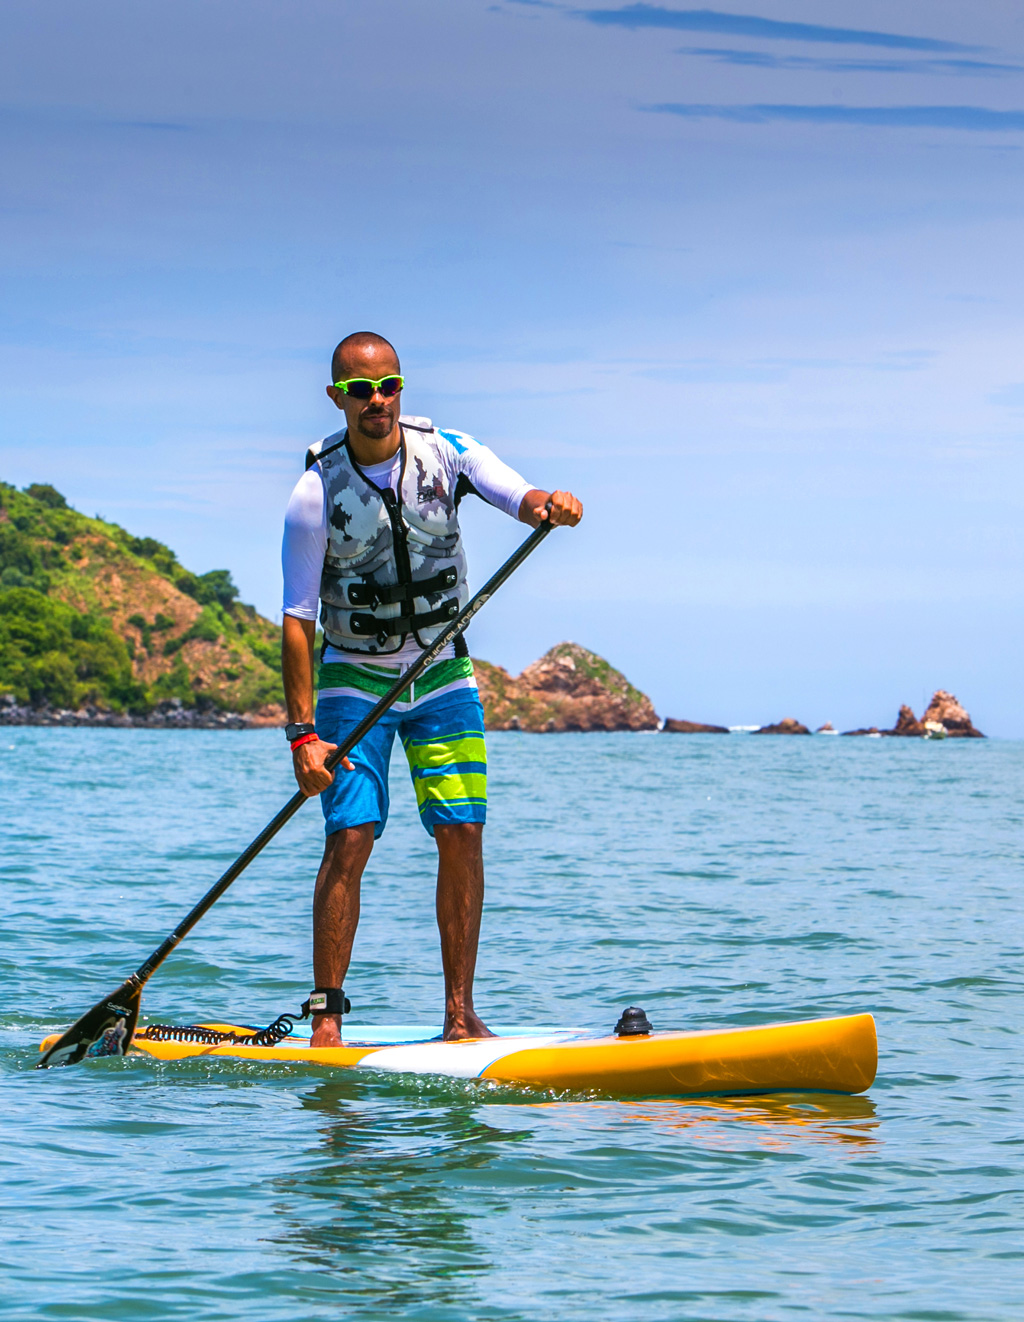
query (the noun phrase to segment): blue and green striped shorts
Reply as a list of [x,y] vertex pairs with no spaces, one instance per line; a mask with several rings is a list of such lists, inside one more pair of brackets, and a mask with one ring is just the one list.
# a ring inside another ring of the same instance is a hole
[[[373,821],[377,838],[383,833],[389,810],[388,770],[395,734],[399,736],[405,749],[422,824],[432,836],[437,825],[486,821],[486,756],[483,713],[469,657],[435,662],[415,684],[412,697],[393,706],[351,752],[352,773],[338,767],[333,783],[320,795],[327,834]],[[316,728],[321,738],[337,745],[357,725],[398,676],[397,668],[384,665],[329,662],[320,667]]]

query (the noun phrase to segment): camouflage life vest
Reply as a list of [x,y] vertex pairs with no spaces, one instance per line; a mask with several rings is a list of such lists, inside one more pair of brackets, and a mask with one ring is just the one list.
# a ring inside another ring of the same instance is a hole
[[402,437],[398,493],[377,487],[365,474],[352,454],[344,430],[309,448],[306,467],[319,463],[326,494],[328,540],[320,588],[322,624],[326,643],[348,652],[383,654],[399,651],[409,634],[426,648],[468,600],[466,568],[457,515],[459,491],[450,489],[450,480],[440,457],[445,444],[428,418],[400,417]]

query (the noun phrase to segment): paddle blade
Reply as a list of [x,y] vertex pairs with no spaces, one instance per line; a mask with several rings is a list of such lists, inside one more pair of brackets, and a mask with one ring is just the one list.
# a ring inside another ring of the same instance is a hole
[[35,1068],[45,1068],[68,1065],[80,1062],[83,1058],[112,1055],[123,1055],[131,1041],[136,1025],[140,1009],[141,987],[129,979],[111,995],[95,1005],[61,1036],[48,1045],[44,1043],[42,1057]]

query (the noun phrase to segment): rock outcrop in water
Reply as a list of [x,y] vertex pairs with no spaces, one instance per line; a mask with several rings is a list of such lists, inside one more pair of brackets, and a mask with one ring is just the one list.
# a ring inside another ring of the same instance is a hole
[[793,735],[810,735],[810,729],[792,717],[786,717],[777,723],[763,726],[756,730],[752,731],[752,734],[765,735],[770,734]]
[[662,732],[673,733],[695,734],[700,733],[727,734],[731,731],[726,727],[712,724],[708,724],[670,718],[666,718],[662,727]]
[[892,737],[924,737],[926,733],[923,723],[917,720],[911,707],[904,703],[900,708],[896,725],[890,730],[882,731],[886,735]]
[[921,722],[927,728],[930,722],[943,726],[948,737],[984,738],[983,733],[975,728],[968,713],[951,693],[940,689],[935,692]]
[[983,734],[974,727],[969,715],[953,695],[943,690],[937,690],[928,708],[919,721],[908,704],[901,705],[896,724],[892,729],[864,728],[842,732],[849,736],[881,735],[887,737],[927,738],[932,737],[960,737],[983,738]]
[[502,730],[516,729],[531,732],[643,731],[657,729],[658,719],[650,700],[628,682],[624,676],[601,657],[573,642],[558,644],[514,678],[500,666],[473,659],[488,728]]

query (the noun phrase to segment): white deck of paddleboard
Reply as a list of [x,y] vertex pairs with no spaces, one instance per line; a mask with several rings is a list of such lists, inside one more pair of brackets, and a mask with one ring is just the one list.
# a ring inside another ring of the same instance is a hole
[[[345,1044],[354,1046],[371,1045],[395,1045],[441,1043],[443,1028],[439,1025],[360,1025],[344,1022],[342,1033]],[[491,1030],[500,1038],[534,1038],[553,1035],[584,1036],[588,1030],[558,1026],[506,1026],[498,1025]],[[289,1039],[310,1039],[312,1031],[310,1025],[298,1024],[288,1035]]]
[[[586,1035],[585,1029],[542,1026],[495,1026],[495,1038],[456,1042],[443,1042],[440,1027],[412,1025],[365,1026],[346,1023],[342,1029],[345,1045],[378,1047],[360,1061],[356,1068],[397,1073],[445,1075],[454,1078],[476,1078],[489,1066],[501,1058],[526,1048],[552,1045]],[[289,1036],[289,1040],[297,1038],[309,1039],[312,1030],[306,1026],[297,1026]]]

